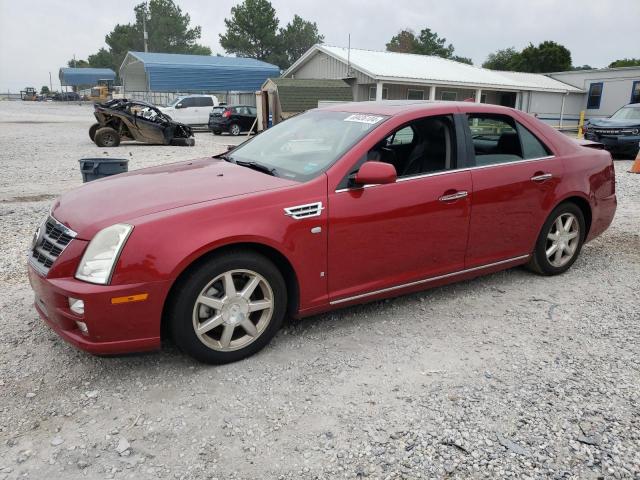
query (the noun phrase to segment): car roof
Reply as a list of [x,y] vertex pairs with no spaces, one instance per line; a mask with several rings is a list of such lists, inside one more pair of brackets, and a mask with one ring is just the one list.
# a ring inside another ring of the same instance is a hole
[[473,102],[440,101],[420,100],[384,100],[382,101],[376,101],[354,102],[330,105],[320,108],[318,110],[347,112],[393,116],[414,111],[428,111],[433,110],[441,111],[447,107],[470,107],[468,106],[481,107],[485,112],[506,113],[514,109],[497,105],[485,104],[480,104]]

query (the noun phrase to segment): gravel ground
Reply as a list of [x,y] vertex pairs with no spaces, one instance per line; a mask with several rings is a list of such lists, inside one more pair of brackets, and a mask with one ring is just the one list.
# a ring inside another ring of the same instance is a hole
[[[640,478],[640,347],[638,289],[640,274],[640,175],[627,174],[631,161],[616,161],[619,207],[614,223],[604,235],[584,247],[581,257],[567,274],[547,279],[516,269],[430,291],[317,316],[287,325],[266,349],[251,358],[228,366],[210,367],[197,364],[168,345],[159,353],[108,358],[93,357],[67,346],[37,318],[25,272],[25,253],[32,234],[55,196],[80,184],[77,159],[105,155],[86,136],[92,113],[87,106],[0,102],[0,224],[0,467],[0,480],[19,478],[254,479],[427,478]],[[125,146],[107,151],[110,156],[129,158],[131,169],[216,153],[232,138],[200,133],[193,148]]]

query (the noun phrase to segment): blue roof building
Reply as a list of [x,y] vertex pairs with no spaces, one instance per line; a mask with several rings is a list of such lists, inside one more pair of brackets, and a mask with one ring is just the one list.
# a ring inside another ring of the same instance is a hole
[[125,92],[168,92],[197,93],[233,91],[238,92],[251,92],[259,90],[266,79],[280,74],[279,67],[259,60],[248,58],[158,53],[135,52],[131,51],[126,55],[120,68],[120,76]]
[[113,70],[106,68],[61,68],[59,71],[59,78],[62,86],[96,85],[99,80],[106,80],[115,81],[116,75]]

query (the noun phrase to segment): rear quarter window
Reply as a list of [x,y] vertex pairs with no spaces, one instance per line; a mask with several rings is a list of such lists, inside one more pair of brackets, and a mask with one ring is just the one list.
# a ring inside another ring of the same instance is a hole
[[518,132],[521,140],[523,157],[525,159],[532,159],[545,157],[550,155],[551,151],[531,132],[525,127],[518,123]]

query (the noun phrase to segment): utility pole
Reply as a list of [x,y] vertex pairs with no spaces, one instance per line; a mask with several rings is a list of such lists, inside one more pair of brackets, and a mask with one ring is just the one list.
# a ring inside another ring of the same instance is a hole
[[145,1],[144,5],[143,18],[143,31],[144,47],[144,51],[148,53],[148,34],[146,28],[146,27],[147,5]]
[[51,72],[49,72],[50,82],[50,92],[53,92],[52,83],[52,77]]

